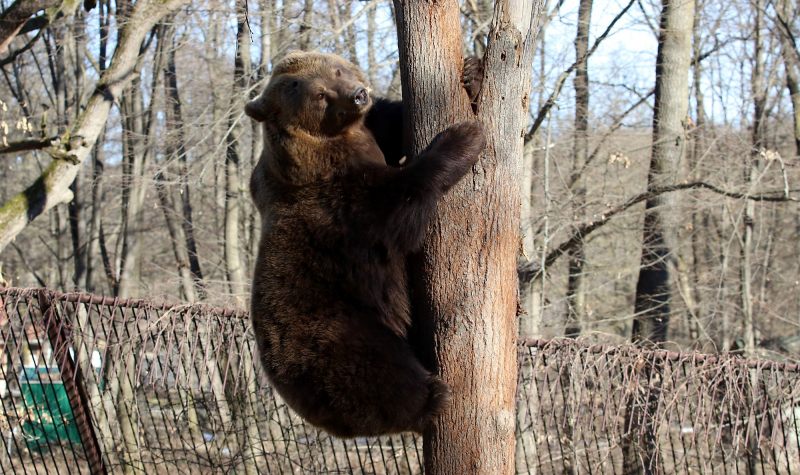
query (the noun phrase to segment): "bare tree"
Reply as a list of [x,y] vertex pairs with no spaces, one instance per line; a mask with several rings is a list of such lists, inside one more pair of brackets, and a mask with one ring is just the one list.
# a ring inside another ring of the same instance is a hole
[[791,30],[790,22],[796,15],[796,10],[787,0],[779,0],[776,5],[776,28],[781,41],[781,54],[783,61],[786,78],[786,82],[787,90],[790,96],[793,114],[792,113],[794,127],[793,131],[795,143],[795,156],[800,155],[800,53],[793,42],[794,35]]
[[243,101],[246,99],[251,71],[249,25],[247,19],[247,6],[245,0],[237,0],[237,41],[234,71],[233,93],[227,119],[228,129],[225,140],[226,145],[225,162],[225,211],[224,242],[226,276],[232,296],[242,304],[246,295],[245,288],[245,271],[240,254],[240,232],[241,190],[239,136],[243,127],[241,123]]
[[[580,0],[575,45],[576,63],[574,83],[575,95],[575,122],[573,150],[574,155],[570,181],[573,185],[574,195],[572,199],[573,216],[577,219],[582,214],[586,196],[585,183],[580,183],[580,177],[586,164],[588,153],[589,82],[588,61],[589,34],[592,5],[592,0]],[[582,276],[586,258],[583,242],[569,251],[569,263],[567,295],[567,315],[564,334],[568,337],[577,337],[581,331],[581,322],[585,317],[585,293],[582,288]]]
[[[680,162],[685,150],[686,139],[684,127],[688,108],[688,76],[691,57],[691,43],[694,12],[694,0],[663,0],[660,20],[656,66],[655,102],[653,121],[652,148],[648,178],[648,190],[673,184],[678,172]],[[674,194],[662,194],[646,200],[642,242],[642,254],[635,296],[632,341],[644,344],[660,344],[666,340],[670,314],[669,266],[673,264],[673,252],[677,247],[677,226]],[[634,424],[643,424],[640,437],[632,433],[623,446],[625,474],[639,467],[647,472],[657,470],[654,421],[646,414],[652,414],[653,403],[657,403],[657,386],[646,397],[646,404],[629,404],[626,415],[626,427],[633,432]],[[649,364],[643,369],[647,378],[660,369]]]
[[[664,0],[660,23],[658,56],[656,62],[655,106],[653,120],[653,141],[648,178],[648,190],[673,184],[678,172],[678,167],[686,147],[685,120],[688,108],[688,76],[691,53],[692,24],[694,12],[694,0]],[[642,259],[637,286],[632,337],[633,341],[648,341],[656,344],[665,341],[670,312],[669,266],[672,259],[671,250],[675,248],[677,226],[674,214],[669,213],[676,203],[674,194],[664,194],[646,200],[642,244]]]
[[[765,141],[763,129],[766,111],[766,98],[764,66],[764,45],[762,36],[763,20],[763,0],[754,0],[753,7],[754,14],[752,39],[754,52],[750,85],[753,103],[752,133],[751,137],[752,153],[744,155],[743,172],[743,181],[746,188],[751,188],[759,173],[759,155],[764,151]],[[744,347],[747,354],[753,355],[755,350],[755,332],[753,316],[752,266],[753,242],[753,231],[755,208],[753,201],[747,201],[744,206],[740,270],[740,289]]]
[[[184,290],[187,296],[195,296],[189,300],[205,298],[205,284],[196,243],[191,189],[189,183],[188,152],[186,148],[182,104],[177,81],[175,30],[173,26],[166,26],[161,33],[170,39],[172,45],[165,47],[167,56],[163,72],[164,78],[165,97],[167,102],[166,115],[166,126],[173,138],[167,141],[166,155],[171,164],[177,161],[178,167],[170,167],[175,170],[179,186],[177,195],[166,191],[163,205],[172,203],[173,207],[165,208],[165,213],[178,216],[181,224],[180,229],[176,228],[174,245],[179,264]],[[190,274],[191,280],[187,281],[186,271]],[[187,288],[188,281],[192,283],[192,289]],[[180,208],[180,213],[175,212],[176,208]]]
[[[26,26],[30,29],[37,29],[46,26],[49,22],[49,17],[63,9],[68,13],[77,6],[77,2],[65,0],[15,0],[0,16],[0,55],[5,54],[14,38],[24,30]],[[56,11],[46,12],[40,17],[36,17],[32,18],[38,11],[53,9]]]
[[109,65],[105,71],[79,117],[72,123],[69,132],[63,136],[57,146],[50,147],[49,152],[53,160],[39,178],[24,191],[7,200],[0,208],[0,252],[34,219],[57,204],[70,201],[72,197],[70,186],[104,126],[113,103],[121,97],[122,93],[134,77],[129,73],[135,66],[144,37],[161,18],[183,5],[188,0],[145,0],[136,2],[123,27],[119,42]]

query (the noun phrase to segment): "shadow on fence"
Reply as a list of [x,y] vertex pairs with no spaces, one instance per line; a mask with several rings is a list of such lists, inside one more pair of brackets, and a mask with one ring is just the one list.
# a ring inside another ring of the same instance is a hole
[[[246,313],[200,305],[161,305],[143,300],[123,300],[42,290],[0,289],[0,434],[3,440],[0,456],[0,473],[235,473],[422,473],[422,439],[409,434],[373,439],[340,440],[314,429],[288,410],[254,369],[254,347]],[[796,365],[723,356],[644,350],[630,346],[602,347],[569,340],[529,341],[520,343],[520,382],[518,390],[517,473],[800,473],[800,368]]]

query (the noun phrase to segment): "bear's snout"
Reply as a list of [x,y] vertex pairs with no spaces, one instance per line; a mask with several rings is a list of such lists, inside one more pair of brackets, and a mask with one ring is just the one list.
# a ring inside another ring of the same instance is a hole
[[367,104],[369,100],[368,93],[364,87],[360,87],[356,89],[353,95],[353,101],[356,106],[363,106]]

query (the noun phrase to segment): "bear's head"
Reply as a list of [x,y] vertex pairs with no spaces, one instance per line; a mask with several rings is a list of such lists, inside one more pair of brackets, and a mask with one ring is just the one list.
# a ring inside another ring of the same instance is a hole
[[245,113],[255,120],[283,129],[293,127],[301,129],[313,135],[335,136],[361,121],[371,105],[367,82],[361,71],[353,64],[340,57],[331,54],[304,52],[295,52],[288,55],[275,66],[270,81],[260,96],[245,105]]

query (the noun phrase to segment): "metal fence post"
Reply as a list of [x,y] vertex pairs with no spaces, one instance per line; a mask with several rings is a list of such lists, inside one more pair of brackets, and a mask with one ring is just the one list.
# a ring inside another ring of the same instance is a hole
[[47,290],[41,289],[38,293],[39,304],[49,340],[60,371],[63,385],[67,394],[74,419],[79,431],[81,441],[89,466],[92,475],[106,475],[108,472],[103,459],[101,447],[93,426],[91,420],[89,399],[84,382],[81,368],[69,354],[71,332],[68,327],[69,323],[63,321],[60,315],[53,307],[51,297]]

